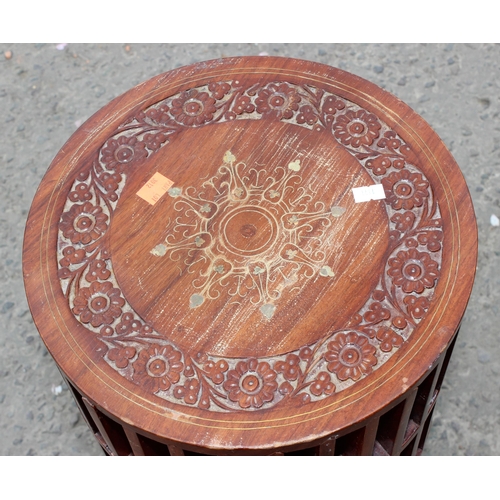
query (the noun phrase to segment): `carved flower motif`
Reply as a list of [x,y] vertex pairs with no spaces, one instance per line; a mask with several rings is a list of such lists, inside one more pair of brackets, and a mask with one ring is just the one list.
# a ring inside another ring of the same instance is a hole
[[318,121],[318,117],[311,105],[305,105],[300,107],[299,112],[296,119],[297,123],[300,124],[307,123],[309,126],[314,124]]
[[285,381],[280,385],[279,389],[278,389],[281,394],[285,396],[292,393],[293,389],[293,387],[289,382]]
[[420,319],[424,316],[430,305],[429,300],[425,297],[418,297],[411,295],[404,297],[404,302],[406,305],[409,313],[416,319]]
[[420,173],[413,173],[407,170],[403,170],[398,172],[394,172],[382,180],[382,184],[386,193],[387,201],[396,210],[402,209],[409,210],[415,207],[420,207],[429,194],[427,188],[429,184]]
[[173,391],[174,396],[178,399],[184,399],[185,403],[190,405],[195,404],[197,400],[200,387],[199,381],[196,379],[187,379],[183,386],[176,386]]
[[320,372],[314,382],[311,384],[310,389],[311,393],[316,396],[320,396],[324,394],[326,395],[330,395],[334,393],[336,388],[331,380],[331,376],[326,372]]
[[333,122],[334,115],[339,111],[345,108],[345,103],[333,95],[329,95],[325,100],[323,105],[322,110],[325,115],[326,121],[329,124]]
[[374,174],[380,176],[385,174],[388,168],[393,167],[399,169],[399,170],[403,168],[405,164],[404,160],[398,158],[394,158],[388,155],[380,155],[380,156],[367,160],[365,164],[366,167],[372,169]]
[[397,213],[392,216],[390,220],[394,223],[397,230],[400,231],[405,232],[412,228],[415,220],[415,213],[408,211],[403,213]]
[[371,339],[375,337],[376,333],[376,332],[373,328],[369,328],[369,327],[364,326],[358,328],[359,331]]
[[108,216],[104,214],[101,207],[92,205],[89,201],[81,205],[76,204],[71,207],[69,211],[62,214],[61,221],[59,225],[60,229],[63,233],[64,237],[70,239],[73,244],[80,243],[87,244],[101,236],[107,229],[106,223]]
[[220,99],[229,92],[230,88],[231,88],[229,84],[224,82],[222,83],[216,83],[214,82],[209,84],[208,88],[209,90],[212,94],[214,98],[218,100]]
[[402,142],[398,139],[396,134],[392,131],[387,131],[382,138],[378,141],[377,145],[382,148],[387,148],[393,152],[401,146]]
[[300,97],[296,91],[284,83],[279,84],[274,83],[269,85],[264,89],[260,90],[256,99],[257,111],[258,113],[266,115],[273,115],[280,119],[290,119],[298,108],[298,104],[300,101]]
[[136,348],[129,346],[123,348],[114,348],[109,350],[108,354],[108,358],[115,363],[118,368],[126,368],[130,361],[134,357],[136,353]]
[[225,114],[226,119],[231,120],[235,120],[236,116],[245,113],[251,113],[255,111],[255,107],[252,103],[250,97],[242,95],[239,95],[235,100],[231,110],[227,111]]
[[298,378],[301,372],[300,367],[300,360],[299,356],[293,354],[289,354],[284,361],[279,361],[275,363],[274,368],[276,371],[283,374],[286,380],[294,381]]
[[406,319],[404,317],[400,316],[397,316],[392,319],[392,324],[395,328],[399,329],[403,329],[406,328],[407,324],[408,324]]
[[119,323],[115,326],[116,333],[122,335],[140,331],[142,324],[140,321],[135,319],[132,313],[126,312],[128,313],[123,314]]
[[108,282],[101,283],[97,282],[93,282],[89,287],[81,288],[78,295],[74,298],[74,306],[72,309],[73,313],[80,316],[80,320],[84,323],[89,323],[94,327],[111,324],[121,313],[121,308],[125,303],[124,299],[120,296],[120,290],[112,287],[112,283]]
[[443,237],[442,231],[427,231],[423,233],[420,233],[417,237],[419,244],[426,245],[430,252],[438,252],[441,248],[441,241]]
[[154,133],[149,133],[144,135],[144,144],[152,151],[156,151],[161,148],[161,146],[165,143],[167,139],[167,135],[163,133],[159,133],[153,134]]
[[375,302],[370,305],[369,309],[363,316],[366,321],[372,324],[377,323],[381,321],[390,317],[390,313],[388,309],[381,307],[383,306],[379,302]]
[[416,239],[412,238],[407,238],[404,242],[408,248],[414,248],[418,247],[418,243]]
[[239,115],[245,112],[247,113],[251,113],[255,110],[255,106],[251,103],[251,101],[250,97],[246,96],[239,96],[235,101],[234,105],[232,110],[238,115]]
[[168,113],[170,108],[165,104],[163,104],[157,108],[153,107],[148,109],[145,113],[140,113],[138,118],[142,120],[145,118],[147,118],[155,123],[159,125],[166,125],[171,119]]
[[303,360],[309,361],[312,357],[313,356],[313,352],[311,348],[309,347],[304,347],[300,350],[299,355],[299,357]]
[[412,293],[410,292],[422,293],[425,288],[433,288],[436,279],[441,275],[438,269],[438,263],[433,260],[428,253],[422,252],[418,252],[414,247],[406,251],[401,251],[397,253],[396,257],[389,259],[388,263],[389,265],[388,275],[392,277],[392,282],[397,286],[401,286],[405,293]]
[[216,110],[215,103],[215,99],[209,96],[208,92],[200,92],[195,89],[190,89],[192,90],[182,92],[179,97],[173,100],[171,112],[175,119],[179,122],[185,125],[190,126],[200,125],[212,119]]
[[168,390],[171,386],[179,381],[183,366],[181,359],[182,356],[180,352],[174,349],[169,345],[165,346],[153,345],[148,349],[140,352],[138,358],[133,364],[134,370],[134,374],[133,378],[148,391],[154,393],[160,390],[164,391]]
[[63,258],[59,262],[62,267],[67,267],[71,264],[78,264],[82,262],[85,257],[86,253],[84,249],[75,250],[75,248],[71,246],[67,246],[62,250]]
[[391,158],[382,155],[372,159],[367,160],[365,164],[366,167],[371,169],[375,175],[385,175],[387,168],[390,168],[391,164]]
[[101,152],[101,160],[107,170],[115,170],[121,173],[127,165],[133,162],[141,159],[147,156],[147,152],[145,148],[145,144],[134,137],[121,136],[117,139],[109,139],[102,149]]
[[122,179],[122,177],[119,173],[115,172],[111,173],[112,172],[103,172],[99,177],[99,183],[104,187],[106,191],[116,191]]
[[334,135],[342,144],[356,148],[364,145],[368,146],[372,144],[374,140],[378,137],[381,126],[376,116],[363,110],[356,111],[350,110],[338,117],[333,125]]
[[105,337],[110,337],[113,335],[114,331],[114,330],[111,326],[107,325],[104,325],[100,330],[100,334]]
[[395,243],[399,241],[401,236],[400,232],[395,230],[391,230],[390,232],[389,230],[389,240],[391,244]]
[[380,349],[384,352],[389,352],[395,347],[400,347],[403,343],[403,338],[391,329],[387,327],[385,327],[378,330],[377,335],[377,339],[381,342]]
[[83,183],[81,183],[76,185],[75,190],[70,192],[68,197],[72,202],[82,201],[82,202],[91,200],[92,195],[89,189],[89,186]]
[[216,362],[209,361],[204,367],[208,377],[216,384],[222,383],[224,379],[224,373],[228,370],[229,366],[226,360],[220,360]]
[[85,277],[87,281],[91,282],[98,280],[104,280],[108,279],[111,273],[107,268],[105,261],[99,259],[92,262],[89,267],[89,270]]
[[376,348],[370,344],[367,338],[354,332],[350,332],[346,334],[340,333],[335,336],[333,341],[328,343],[328,350],[324,358],[328,362],[327,369],[336,374],[340,381],[344,381],[348,379],[358,380],[365,374],[371,373],[373,366],[378,362],[375,356]]
[[254,358],[247,361],[242,361],[238,362],[235,368],[227,373],[227,378],[223,385],[224,389],[228,392],[228,396],[231,401],[238,403],[241,408],[250,408],[248,407],[260,408],[265,402],[269,402],[273,400],[274,394],[278,386],[276,379],[277,375],[267,362],[260,362]]

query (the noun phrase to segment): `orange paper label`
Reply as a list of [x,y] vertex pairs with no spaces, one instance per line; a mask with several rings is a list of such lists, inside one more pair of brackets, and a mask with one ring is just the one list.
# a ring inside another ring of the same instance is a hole
[[154,205],[172,186],[174,182],[157,172],[150,179],[137,193],[137,195],[152,205]]

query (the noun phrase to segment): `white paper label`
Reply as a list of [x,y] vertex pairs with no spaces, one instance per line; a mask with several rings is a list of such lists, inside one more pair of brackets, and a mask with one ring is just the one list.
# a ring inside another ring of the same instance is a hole
[[356,203],[365,202],[372,200],[378,200],[386,198],[383,186],[382,184],[375,184],[373,185],[360,187],[352,189],[354,199]]

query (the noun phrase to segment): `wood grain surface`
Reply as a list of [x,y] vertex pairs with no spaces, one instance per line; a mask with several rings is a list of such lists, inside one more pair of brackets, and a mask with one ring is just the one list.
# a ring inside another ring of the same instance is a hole
[[[25,284],[29,303],[38,330],[60,369],[81,393],[114,418],[153,437],[217,450],[268,449],[307,443],[343,430],[380,412],[414,387],[449,345],[459,325],[472,288],[477,257],[477,230],[471,201],[462,173],[449,152],[425,121],[397,98],[359,77],[316,63],[284,58],[244,57],[211,61],[181,68],[151,79],[112,101],[80,127],[56,156],[40,186],[29,214],[23,251]],[[384,197],[355,202],[353,188],[380,186]]]

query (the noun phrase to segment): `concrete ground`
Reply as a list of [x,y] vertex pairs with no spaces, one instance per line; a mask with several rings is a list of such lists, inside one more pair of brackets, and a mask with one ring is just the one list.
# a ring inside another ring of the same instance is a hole
[[110,100],[137,84],[157,74],[194,62],[228,56],[265,54],[306,59],[338,67],[368,79],[396,95],[427,120],[449,148],[463,171],[474,202],[479,230],[479,256],[476,283],[436,409],[425,451],[426,455],[500,455],[500,365],[496,362],[500,354],[500,227],[491,224],[491,215],[500,215],[500,45],[478,44],[320,44],[161,44],[156,45],[124,44],[0,44],[0,275],[2,282],[0,296],[0,455],[101,455],[101,450],[83,421],[54,363],[45,348],[31,319],[23,288],[21,254],[24,228],[29,208],[37,187],[54,156],[79,125]]

